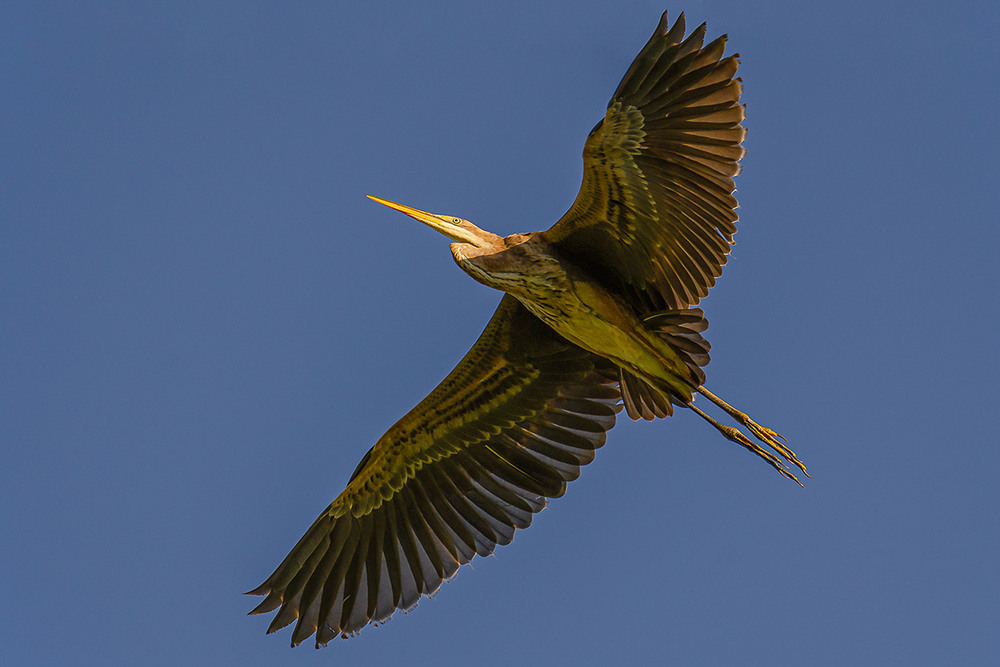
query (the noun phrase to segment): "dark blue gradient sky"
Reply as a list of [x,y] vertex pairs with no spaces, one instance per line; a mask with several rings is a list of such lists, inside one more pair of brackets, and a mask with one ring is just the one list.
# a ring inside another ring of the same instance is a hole
[[726,272],[704,305],[712,326],[708,387],[786,435],[815,477],[801,490],[688,413],[654,424],[621,422],[584,476],[493,558],[479,559],[414,612],[322,651],[288,648],[289,633],[264,637],[268,618],[244,616],[256,601],[240,594],[262,581],[335,494],[375,439],[440,381],[474,342],[500,297],[455,268],[443,237],[364,198],[366,192],[468,219],[501,234],[546,228],[570,205],[579,184],[583,141],[664,7],[653,2],[512,2],[497,3],[4,3],[0,9],[0,509],[0,631],[5,665],[135,665],[1000,664],[1000,452],[996,424],[1000,310],[996,168],[1000,134],[1000,17],[991,3],[694,2],[666,8],[729,38],[741,56],[750,135],[739,187],[742,230]]

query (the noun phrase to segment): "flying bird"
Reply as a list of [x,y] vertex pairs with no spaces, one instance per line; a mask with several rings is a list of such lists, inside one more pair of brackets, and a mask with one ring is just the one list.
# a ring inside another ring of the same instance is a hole
[[[632,420],[671,416],[675,406],[694,411],[729,439],[761,457],[785,477],[798,481],[791,468],[806,469],[778,435],[707,390],[704,385],[710,346],[701,334],[708,325],[698,304],[719,277],[737,232],[733,177],[738,174],[745,135],[737,55],[724,56],[726,35],[705,44],[705,24],[685,36],[684,14],[670,27],[666,13],[624,76],[600,121],[585,141],[583,185],[569,211],[548,230],[500,237],[460,218],[426,212],[376,197],[370,197],[448,236],[454,261],[473,279],[505,293],[482,335],[454,370],[429,395],[385,433],[359,462],[345,490],[326,508],[271,576],[249,594],[266,596],[251,614],[276,611],[268,633],[296,622],[291,638],[293,647],[315,634],[317,647],[383,621],[434,592],[464,564],[510,542],[516,529],[527,527],[550,498],[561,496],[603,443],[622,406]],[[694,404],[700,394],[749,432],[719,422]]]

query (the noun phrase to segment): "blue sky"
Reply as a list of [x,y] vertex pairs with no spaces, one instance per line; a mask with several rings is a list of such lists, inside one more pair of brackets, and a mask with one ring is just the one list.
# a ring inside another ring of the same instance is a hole
[[[995,664],[1000,658],[998,340],[996,172],[1000,69],[999,10],[984,2],[854,4],[703,2],[664,6],[650,2],[372,3],[5,3],[0,10],[0,122],[0,563],[0,627],[6,664],[458,664],[947,664]],[[511,545],[467,568],[414,612],[322,651],[288,648],[288,633],[264,637],[268,618],[244,616],[256,602],[240,594],[261,582],[342,486],[373,440],[437,384],[474,342],[500,297],[454,267],[445,238],[364,198],[366,192],[469,220],[501,234],[546,228],[570,205],[580,180],[582,142],[664,8],[730,36],[730,50],[741,53],[750,134],[739,187],[742,231],[725,274],[703,305],[712,326],[708,387],[787,436],[814,476],[801,490],[688,413],[653,424],[620,422],[594,464]]]

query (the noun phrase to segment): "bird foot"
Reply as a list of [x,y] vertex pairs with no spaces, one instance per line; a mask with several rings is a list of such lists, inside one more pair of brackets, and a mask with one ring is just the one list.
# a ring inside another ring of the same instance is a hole
[[721,424],[716,427],[727,439],[742,446],[763,459],[782,475],[796,482],[801,486],[804,486],[801,482],[784,464],[785,463],[769,451],[752,441],[743,433],[735,427],[727,426]]
[[794,451],[789,448],[785,443],[788,441],[782,436],[774,431],[758,424],[741,412],[742,417],[746,417],[745,421],[738,419],[737,420],[748,428],[754,436],[765,443],[779,453],[785,460],[799,468],[806,477],[811,477],[808,473],[806,467],[797,457]]

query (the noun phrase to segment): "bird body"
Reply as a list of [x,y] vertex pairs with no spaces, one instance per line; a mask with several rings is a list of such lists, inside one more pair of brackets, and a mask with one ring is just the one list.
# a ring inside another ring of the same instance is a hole
[[691,398],[691,392],[701,384],[699,380],[664,339],[654,333],[620,296],[609,291],[598,276],[592,275],[543,238],[540,233],[514,235],[504,239],[501,247],[454,243],[451,249],[458,265],[477,281],[512,295],[530,312],[569,341],[588,351],[601,356],[630,371],[664,392]]
[[[652,420],[672,414],[674,405],[692,410],[728,438],[764,459],[782,475],[798,481],[785,462],[806,470],[778,435],[708,391],[704,385],[709,345],[702,335],[708,325],[698,304],[721,274],[736,231],[734,183],[745,135],[736,56],[724,57],[725,36],[704,45],[705,25],[686,36],[683,14],[671,27],[665,14],[612,96],[603,120],[590,132],[584,147],[584,177],[578,196],[566,214],[548,230],[501,237],[460,218],[434,214],[376,197],[370,198],[404,213],[452,239],[451,252],[459,267],[480,283],[505,293],[479,340],[456,367],[426,398],[389,428],[361,460],[343,492],[324,510],[280,565],[252,594],[266,596],[251,613],[277,612],[267,631],[272,632],[294,622],[293,646],[315,634],[317,647],[386,619],[435,591],[464,564],[510,542],[516,529],[527,527],[550,498],[561,496],[603,444],[623,405],[629,418]],[[756,442],[737,428],[721,424],[693,403],[701,395],[751,432]]]

